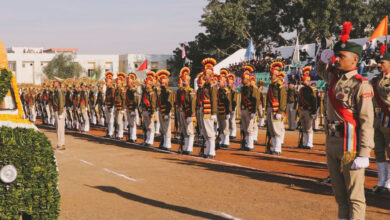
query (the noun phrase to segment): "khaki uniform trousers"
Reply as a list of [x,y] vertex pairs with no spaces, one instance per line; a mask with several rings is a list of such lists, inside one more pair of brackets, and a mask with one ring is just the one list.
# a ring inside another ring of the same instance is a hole
[[89,131],[90,127],[90,123],[88,114],[88,110],[89,109],[85,108],[81,110],[82,112],[83,121],[84,121],[82,128],[82,131],[87,132]]
[[123,119],[125,112],[124,110],[117,110],[116,112],[117,116],[116,118],[117,122],[116,120],[118,126],[117,137],[119,138],[123,138],[123,134],[124,126]]
[[296,123],[296,109],[294,108],[295,104],[294,103],[290,103],[288,104],[287,105],[287,114],[288,124],[288,128],[291,129],[295,130],[297,126]]
[[227,145],[228,146],[230,142],[229,137],[229,132],[230,134],[229,127],[229,119],[222,117],[219,115],[218,114],[218,119],[219,129],[221,137],[219,144]]
[[215,142],[216,134],[214,128],[214,124],[215,120],[210,118],[206,118],[202,117],[203,119],[202,118],[203,124],[202,122],[203,128],[203,132],[205,136],[206,142],[206,153],[204,154],[211,156],[215,156]]
[[145,143],[148,144],[152,145],[154,141],[154,136],[155,132],[154,129],[155,129],[154,125],[154,121],[155,119],[153,118],[154,114],[153,112],[152,114],[147,111],[143,111],[142,114],[142,119],[145,127],[147,131],[146,134],[146,139]]
[[64,111],[60,114],[56,110],[55,115],[56,124],[57,140],[57,147],[60,147],[65,145],[65,111]]
[[164,136],[164,142],[162,146],[169,149],[171,148],[171,116],[169,113],[168,118],[169,119],[163,119],[165,118],[161,115],[163,114],[159,114],[159,121],[160,125],[161,135]]
[[305,110],[301,109],[300,114],[300,121],[302,125],[303,133],[303,145],[312,148],[313,146],[313,119],[310,112],[307,110]]
[[281,146],[284,141],[284,133],[285,133],[283,120],[283,116],[282,114],[282,119],[274,119],[273,109],[271,108],[267,108],[267,128],[268,128],[272,139],[273,151],[281,153],[282,149],[281,150]]
[[365,219],[365,208],[366,210],[365,197],[364,185],[365,177],[365,169],[352,170],[351,166],[353,162],[344,165],[342,173],[340,168],[341,160],[344,154],[343,149],[343,138],[339,137],[327,136],[326,139],[326,149],[328,169],[330,174],[332,186],[338,206],[338,218],[345,219]]
[[230,131],[229,136],[234,137],[235,139],[237,131],[236,116],[236,111],[235,109],[230,113],[229,124],[229,129]]
[[106,115],[108,134],[109,136],[113,136],[114,132],[114,110],[113,106],[112,108],[105,107],[105,111],[106,111],[105,115]]
[[374,126],[375,131],[374,135],[375,147],[374,149],[376,161],[379,162],[386,162],[386,153],[387,151],[387,156],[390,160],[390,128],[384,128],[380,126],[380,122],[377,117],[375,117]]
[[128,109],[127,111],[127,116],[129,127],[129,139],[133,140],[134,142],[137,138],[136,133],[137,126],[136,119],[136,113],[135,111],[131,112]]
[[255,126],[257,126],[256,120],[256,116],[255,116],[251,118],[251,114],[247,109],[243,109],[242,111],[241,109],[241,131],[242,129],[245,135],[246,147],[250,149],[253,149],[254,147],[254,138],[256,134],[255,133]]

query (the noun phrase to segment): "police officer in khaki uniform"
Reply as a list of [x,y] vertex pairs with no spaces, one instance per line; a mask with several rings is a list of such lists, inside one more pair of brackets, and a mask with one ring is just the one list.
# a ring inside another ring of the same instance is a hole
[[188,72],[182,73],[181,79],[183,84],[183,87],[178,97],[179,101],[179,113],[181,126],[184,137],[184,148],[182,153],[187,155],[193,152],[193,148],[195,133],[195,125],[194,123],[196,119],[196,110],[195,112],[196,104],[196,95],[194,89],[190,87],[190,81],[191,79],[189,70]]
[[166,70],[159,70],[156,74],[159,79],[161,87],[157,99],[157,105],[159,109],[159,119],[162,139],[159,148],[165,150],[169,150],[171,147],[171,113],[173,109],[174,101],[174,93],[168,88],[169,78],[170,72]]
[[72,104],[72,91],[73,79],[68,79],[66,80],[65,91],[65,99],[66,117],[66,125],[67,129],[72,129],[73,127],[73,123]]
[[89,97],[88,99],[87,82],[87,77],[81,84],[80,98],[79,107],[81,114],[83,119],[82,120],[83,122],[81,131],[84,132],[88,132],[90,128],[90,123],[88,113],[88,103]]
[[251,81],[251,74],[255,71],[254,67],[250,65],[246,65],[244,68],[244,72],[242,75],[243,85],[241,88],[241,131],[243,140],[241,146],[241,150],[249,151],[253,150],[254,146],[255,126],[257,126],[256,121],[256,117],[258,102],[259,101],[257,89],[254,87]]
[[293,82],[289,82],[288,84],[287,95],[287,112],[288,126],[288,130],[290,130],[294,131],[296,128],[296,105],[298,101],[296,90]]
[[380,72],[372,81],[372,85],[374,90],[374,97],[375,117],[374,124],[375,134],[374,138],[375,144],[375,149],[374,147],[377,168],[378,172],[378,184],[374,187],[373,192],[380,194],[389,194],[390,190],[390,163],[386,163],[386,157],[390,159],[390,53],[385,53],[379,57],[378,68]]
[[374,120],[374,111],[372,99],[373,95],[373,91],[372,87],[368,81],[358,74],[356,67],[362,50],[362,46],[353,42],[349,42],[349,33],[353,25],[349,22],[344,22],[344,27],[340,36],[340,41],[336,43],[334,48],[335,62],[335,67],[327,66],[330,60],[333,56],[333,51],[329,50],[324,50],[321,54],[321,58],[317,63],[317,69],[318,75],[328,83],[327,99],[327,131],[326,144],[327,160],[331,181],[338,207],[338,219],[365,219],[365,210],[366,206],[364,190],[365,168],[369,166],[369,158],[371,149],[373,149],[374,130],[373,126]]
[[107,132],[106,137],[109,138],[113,138],[114,136],[114,119],[115,121],[114,114],[114,93],[113,82],[112,82],[114,73],[110,72],[106,72],[106,77],[105,79],[106,83],[105,102],[105,112],[107,127]]
[[231,99],[230,106],[231,110],[230,114],[229,123],[229,139],[235,139],[237,134],[236,114],[236,110],[238,105],[238,92],[236,88],[234,86],[235,79],[235,75],[231,73],[230,72],[227,76],[227,81],[230,94],[230,101]]
[[299,93],[299,115],[300,113],[299,119],[302,126],[303,132],[303,146],[297,146],[300,148],[309,149],[313,149],[313,125],[312,121],[316,116],[316,112],[317,106],[315,94],[310,84],[311,79],[309,75],[311,70],[311,66],[307,66],[302,69],[303,74],[302,79],[303,87],[300,88]]
[[271,82],[268,88],[267,99],[267,124],[272,140],[272,144],[273,148],[271,153],[275,155],[280,155],[282,151],[282,146],[284,134],[284,117],[286,109],[287,103],[287,95],[285,87],[283,82],[280,78],[279,75],[284,65],[280,62],[275,62],[271,64],[270,74]]
[[55,78],[53,82],[54,84],[54,89],[55,87],[53,98],[53,106],[55,114],[56,125],[57,139],[57,149],[61,150],[65,150],[65,101],[65,97],[62,90],[61,89],[61,79],[57,78]]
[[72,112],[74,120],[74,122],[73,126],[74,130],[79,130],[80,114],[79,115],[80,109],[79,110],[80,100],[80,86],[78,81],[76,81],[73,86],[72,99]]
[[126,105],[125,100],[125,92],[126,92],[123,87],[126,78],[126,74],[120,71],[117,75],[116,84],[117,86],[114,92],[114,102],[116,118],[117,128],[117,132],[116,139],[121,140],[123,139],[123,133],[124,127],[123,120],[125,112]]
[[264,111],[265,107],[265,100],[263,92],[263,89],[265,85],[265,82],[263,80],[259,80],[257,83],[259,99],[258,108],[258,114],[259,120],[258,127],[263,127],[265,123],[265,119],[264,121],[265,115]]
[[228,73],[224,74],[220,74],[218,77],[218,81],[219,88],[217,94],[217,98],[218,108],[217,115],[218,123],[219,127],[218,134],[220,137],[219,146],[223,148],[228,148],[228,147],[230,143],[229,134],[230,134],[229,127],[229,121],[231,114],[232,110],[231,109],[231,97],[230,90],[227,86],[227,77]]
[[203,120],[203,134],[205,135],[206,143],[206,151],[203,156],[206,158],[214,158],[216,154],[215,153],[215,143],[216,135],[214,127],[214,123],[217,118],[217,109],[218,105],[217,100],[217,87],[212,85],[212,81],[214,80],[214,73],[213,68],[216,64],[215,59],[211,58],[207,58],[201,61],[204,68],[204,77],[205,83],[201,91]]
[[96,103],[95,110],[97,113],[97,121],[100,126],[104,126],[105,124],[105,118],[104,101],[104,90],[103,92],[104,81],[99,81],[98,84],[98,91],[96,97]]
[[126,92],[126,96],[127,115],[129,127],[128,137],[127,141],[131,143],[135,143],[137,138],[136,133],[137,128],[136,121],[136,112],[138,108],[139,98],[138,94],[137,93],[137,87],[135,83],[135,82],[137,78],[135,74],[134,73],[130,73],[127,78],[127,84],[128,84]]
[[143,123],[146,129],[146,139],[144,144],[145,146],[149,146],[153,145],[155,132],[154,129],[156,128],[154,127],[155,115],[156,107],[157,95],[153,87],[154,82],[153,84],[154,77],[150,76],[147,76],[145,80],[145,85],[143,89],[142,90],[142,94],[140,102],[140,106],[142,110],[142,117]]

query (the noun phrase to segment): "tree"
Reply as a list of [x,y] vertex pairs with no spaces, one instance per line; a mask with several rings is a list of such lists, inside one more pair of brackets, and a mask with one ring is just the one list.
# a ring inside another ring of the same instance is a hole
[[76,77],[77,79],[83,71],[82,67],[79,63],[74,61],[74,56],[70,54],[67,54],[61,53],[57,55],[48,63],[48,65],[43,68],[43,72],[49,79],[53,79],[54,77],[58,77],[63,79]]

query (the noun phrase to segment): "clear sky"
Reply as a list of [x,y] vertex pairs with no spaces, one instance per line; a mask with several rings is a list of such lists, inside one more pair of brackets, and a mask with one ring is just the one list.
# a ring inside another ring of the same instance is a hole
[[0,16],[0,39],[5,43],[6,47],[13,46],[19,46],[53,48],[78,48],[81,54],[123,54],[127,53],[170,54],[182,42],[187,42],[193,40],[196,34],[205,30],[198,24],[204,9],[208,0],[79,0],[15,0],[2,2]]

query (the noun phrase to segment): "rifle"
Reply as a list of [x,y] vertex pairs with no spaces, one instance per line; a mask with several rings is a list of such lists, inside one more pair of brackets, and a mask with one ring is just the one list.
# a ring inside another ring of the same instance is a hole
[[[266,125],[267,126],[266,139],[265,146],[266,144],[266,153],[270,154],[272,152],[271,149],[271,139],[272,141],[271,135],[269,129],[270,128]],[[268,121],[267,123],[269,123]]]
[[215,142],[215,147],[216,145],[215,149],[217,150],[220,149],[221,134],[221,130],[219,126],[217,136]]

